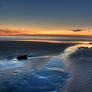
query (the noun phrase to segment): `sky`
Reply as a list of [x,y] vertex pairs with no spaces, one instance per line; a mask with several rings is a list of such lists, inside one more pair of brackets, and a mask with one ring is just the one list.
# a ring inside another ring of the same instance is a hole
[[92,0],[0,0],[0,35],[79,35],[83,36],[87,35],[88,36],[92,36]]

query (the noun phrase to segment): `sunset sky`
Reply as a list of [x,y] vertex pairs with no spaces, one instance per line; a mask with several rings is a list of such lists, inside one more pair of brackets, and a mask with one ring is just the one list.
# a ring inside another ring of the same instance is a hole
[[92,36],[92,0],[0,0],[0,35],[83,35]]

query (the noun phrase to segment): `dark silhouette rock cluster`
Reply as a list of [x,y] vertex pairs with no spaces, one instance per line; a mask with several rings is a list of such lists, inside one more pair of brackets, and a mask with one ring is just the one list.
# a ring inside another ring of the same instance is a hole
[[29,57],[26,55],[22,55],[24,56],[17,56],[17,60],[25,60]]

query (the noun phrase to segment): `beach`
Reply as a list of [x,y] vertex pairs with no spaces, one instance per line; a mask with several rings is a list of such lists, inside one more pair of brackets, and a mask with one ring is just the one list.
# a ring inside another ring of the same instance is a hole
[[[0,80],[0,92],[21,92],[19,91],[26,92],[51,92],[57,90],[63,90],[64,85],[66,80],[68,77],[68,73],[64,72],[63,67],[64,69],[64,65],[62,61],[63,59],[57,56],[64,52],[65,48],[66,48],[69,46],[74,45],[72,44],[56,43],[40,42],[21,41],[1,41],[0,44]],[[21,56],[23,55],[27,55],[28,57],[28,59],[26,60],[17,60],[17,56]]]
[[[75,92],[86,92],[85,90],[86,89],[88,92],[91,92],[92,89],[90,88],[91,84],[89,84],[91,76],[91,68],[90,64],[91,56],[90,58],[91,49],[92,45],[89,43],[90,44],[84,43],[86,44],[64,43],[55,43],[43,42],[17,41],[1,41],[0,44],[0,92],[21,92],[19,91],[26,92],[74,92],[76,90]],[[18,60],[17,57],[20,56],[24,56],[22,55],[27,55],[27,59],[22,60]],[[86,85],[87,84],[88,84],[87,89],[86,86]],[[83,53],[87,53],[87,55],[85,54]],[[85,61],[85,62],[82,61],[86,60]],[[88,71],[90,71],[90,72],[86,72]],[[88,78],[87,80],[85,79]],[[82,86],[77,86],[80,85]],[[81,89],[84,88],[85,88],[85,89]]]

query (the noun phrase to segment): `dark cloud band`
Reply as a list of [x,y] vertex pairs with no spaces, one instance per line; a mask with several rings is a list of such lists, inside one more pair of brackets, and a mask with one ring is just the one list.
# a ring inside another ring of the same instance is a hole
[[80,29],[76,29],[71,31],[76,32],[85,31],[81,29]]

